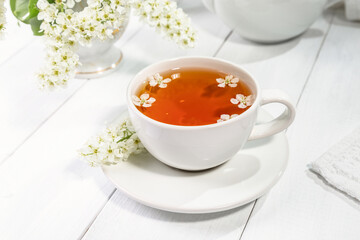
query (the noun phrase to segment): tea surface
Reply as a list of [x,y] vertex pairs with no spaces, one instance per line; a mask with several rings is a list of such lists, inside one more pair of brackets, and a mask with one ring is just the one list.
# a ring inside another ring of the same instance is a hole
[[[240,114],[247,110],[251,105],[251,90],[241,79],[237,79],[236,76],[227,76],[227,74],[209,69],[199,68],[182,68],[160,73],[156,76],[149,76],[148,80],[146,85],[138,90],[137,97],[134,103],[139,110],[148,117],[161,122],[175,125],[190,126],[204,125],[211,124],[227,120],[234,114]],[[143,99],[142,103],[139,102],[140,98]]]

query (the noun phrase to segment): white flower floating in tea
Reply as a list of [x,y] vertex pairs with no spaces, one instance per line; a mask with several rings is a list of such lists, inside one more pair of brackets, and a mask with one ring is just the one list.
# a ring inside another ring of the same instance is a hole
[[231,98],[230,101],[233,105],[234,104],[238,105],[239,108],[243,108],[242,109],[252,105],[252,95],[246,96],[245,96],[242,94],[236,94],[236,98]]
[[230,119],[234,119],[232,118],[239,116],[238,114],[232,114],[231,116],[227,114],[223,114],[219,117],[221,118],[217,120],[218,123],[226,121]]
[[167,87],[167,83],[171,82],[171,79],[169,78],[163,79],[163,77],[158,73],[155,74],[149,77],[149,85],[152,87],[154,87],[158,85],[161,88],[165,88]]
[[126,118],[117,123],[110,126],[97,136],[92,137],[79,151],[80,156],[93,167],[96,166],[105,165],[116,164],[122,161],[126,161],[131,154],[136,154],[141,152],[145,149],[142,144],[138,138],[132,125],[129,119]]
[[149,96],[149,94],[145,93],[141,95],[140,98],[134,95],[133,97],[132,95],[132,98],[134,105],[139,106],[145,107],[149,107],[157,100],[154,98]]
[[217,78],[216,80],[219,84],[218,83],[218,87],[222,87],[223,89],[227,84],[230,87],[236,87],[238,82],[239,82],[239,78],[235,78],[233,75],[229,75],[224,78],[226,79],[221,78]]

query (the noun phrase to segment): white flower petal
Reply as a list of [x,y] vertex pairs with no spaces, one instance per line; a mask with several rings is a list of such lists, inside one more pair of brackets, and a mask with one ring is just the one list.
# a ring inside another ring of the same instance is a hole
[[222,119],[218,119],[217,122],[217,123],[224,122]]
[[161,88],[166,88],[167,86],[167,84],[163,83],[162,83],[158,86]]
[[47,9],[45,8],[50,4],[45,0],[39,0],[37,3],[37,7],[41,10]]
[[149,94],[147,93],[143,93],[140,97],[141,100],[145,100],[149,99]]
[[225,86],[225,82],[218,84],[218,87],[224,88]]
[[149,80],[149,85],[153,87],[157,85],[157,81],[156,80],[152,78],[152,79]]
[[231,98],[230,101],[232,104],[238,104],[239,102],[240,101],[234,98]]
[[146,101],[148,102],[146,103],[150,103],[151,104],[155,102],[156,100],[156,99],[152,97]]
[[167,83],[171,82],[171,79],[169,78],[167,78],[162,81],[163,83]]
[[252,95],[248,95],[250,96],[247,96],[245,102],[246,100],[246,104],[249,106],[252,105],[253,100],[253,96]]
[[240,101],[243,101],[245,97],[243,94],[236,94],[236,99]]
[[239,78],[233,78],[233,80],[232,78],[230,82],[233,83],[238,83],[239,82]]
[[239,108],[243,109],[247,107],[242,101],[238,106]]
[[236,87],[238,85],[236,84],[227,84],[231,87]]
[[230,81],[232,78],[233,80],[233,75],[229,75],[225,77],[225,80]]
[[158,81],[163,79],[163,78],[159,73],[155,73],[157,74],[153,74],[155,75],[153,76],[155,80],[159,80]]
[[67,0],[66,3],[67,7],[69,8],[73,8],[75,4],[75,1],[73,0]]
[[136,96],[134,96],[136,95],[132,96],[132,100],[134,105],[139,106],[140,106],[140,104],[141,100]]
[[231,117],[231,119],[236,117],[240,115],[238,114],[232,114]]
[[217,78],[216,81],[221,84],[221,82],[222,84],[225,80],[221,78]]
[[145,103],[141,106],[146,107],[150,107],[152,105],[148,103]]

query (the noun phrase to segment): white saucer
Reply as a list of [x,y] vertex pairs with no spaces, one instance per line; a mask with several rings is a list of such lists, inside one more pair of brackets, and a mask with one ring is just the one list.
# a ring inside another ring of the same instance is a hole
[[[188,213],[207,213],[223,211],[243,205],[252,201],[258,198],[264,194],[278,181],[286,167],[288,158],[288,143],[284,132],[271,137],[249,142],[243,148],[235,157],[224,164],[213,169],[197,172],[189,172],[175,169],[164,164],[157,160],[148,153],[140,154],[131,158],[126,162],[113,166],[103,166],[103,173],[114,183],[117,188],[126,194],[131,198],[145,205],[159,209],[173,212]],[[270,115],[264,111],[259,112],[258,122],[267,121],[273,119]]]

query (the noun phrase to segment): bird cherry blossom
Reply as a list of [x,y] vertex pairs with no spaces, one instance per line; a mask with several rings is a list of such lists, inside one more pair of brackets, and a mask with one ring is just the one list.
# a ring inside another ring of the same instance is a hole
[[238,107],[243,109],[247,107],[252,105],[252,95],[246,96],[245,96],[242,94],[236,94],[236,98],[231,98],[230,101],[232,104],[238,105]]
[[117,164],[128,159],[131,154],[137,154],[143,151],[144,147],[140,141],[129,119],[125,118],[116,123],[114,123],[107,128],[100,134],[89,139],[88,141],[79,151],[80,156],[91,166],[96,166],[113,164]]
[[230,119],[232,119],[240,115],[236,114],[232,114],[231,116],[227,114],[223,114],[219,117],[221,118],[217,120],[218,123],[226,121]]
[[196,39],[196,31],[192,28],[190,18],[185,14],[181,8],[177,8],[177,4],[175,1],[165,0],[130,0],[130,5],[134,10],[135,15],[140,16],[141,19],[149,25],[154,28],[164,37],[176,43],[181,47],[186,48],[190,47],[194,47]]
[[238,82],[239,82],[239,78],[235,78],[233,75],[229,75],[224,78],[217,78],[216,80],[219,84],[218,83],[218,87],[222,87],[223,89],[227,84],[230,87],[236,87]]
[[149,77],[149,85],[153,87],[157,86],[157,85],[161,88],[165,88],[167,87],[167,83],[171,82],[171,79],[169,78],[163,79],[163,77],[158,73],[155,74]]
[[146,107],[150,107],[156,100],[155,98],[151,97],[150,97],[148,93],[145,93],[141,95],[140,98],[134,95],[132,98],[134,105],[139,106]]
[[[144,22],[153,27],[166,38],[173,41],[183,48],[193,47],[196,39],[196,34],[191,25],[189,17],[177,6],[176,2],[165,0],[87,0],[86,5],[82,11],[75,11],[76,5],[82,0],[58,0],[51,2],[47,0],[38,0],[37,5],[39,9],[38,19],[42,21],[40,28],[44,34],[45,42],[47,47],[46,64],[37,76],[40,81],[40,88],[49,89],[66,86],[69,80],[74,77],[77,68],[81,63],[76,52],[79,46],[91,46],[92,40],[97,39],[104,40],[113,38],[114,29],[119,29],[126,25],[130,7],[134,9],[134,13],[140,17]],[[160,88],[164,88],[169,80],[165,79],[158,83]],[[66,53],[65,58],[61,57],[62,53]],[[0,36],[1,32],[1,16],[0,18]]]
[[6,14],[5,2],[4,0],[0,0],[0,40],[4,37],[6,21],[6,19],[5,12]]

